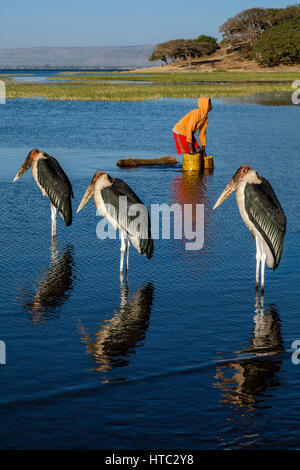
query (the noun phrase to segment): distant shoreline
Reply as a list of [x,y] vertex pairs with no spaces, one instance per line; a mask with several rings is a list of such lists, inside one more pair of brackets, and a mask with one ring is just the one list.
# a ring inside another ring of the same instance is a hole
[[5,66],[0,66],[0,74],[2,70],[19,71],[27,70],[38,71],[79,71],[77,70],[84,71],[131,71],[137,68],[132,66],[133,67],[127,66],[129,67],[113,66],[94,67],[72,66],[65,66],[67,67],[59,66],[53,67],[48,66],[48,67],[21,66],[17,67]]
[[[82,47],[36,47],[14,48],[0,48],[0,69],[41,69],[45,70],[62,69],[85,69],[89,70],[96,69],[129,69],[146,66],[155,46],[153,45],[136,45],[134,46],[104,46]],[[162,62],[157,61],[152,65],[157,65]]]

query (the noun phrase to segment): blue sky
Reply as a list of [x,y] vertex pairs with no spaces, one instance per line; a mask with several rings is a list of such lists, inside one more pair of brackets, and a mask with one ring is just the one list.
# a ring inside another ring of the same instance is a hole
[[54,46],[75,46],[130,45],[153,44],[177,38],[192,38],[202,34],[206,34],[218,37],[218,28],[226,19],[245,9],[256,7],[283,7],[297,3],[297,1],[261,0],[244,0],[243,2],[235,0],[196,0],[192,2],[187,0],[51,0],[47,1],[37,0],[2,0],[0,7],[0,48]]

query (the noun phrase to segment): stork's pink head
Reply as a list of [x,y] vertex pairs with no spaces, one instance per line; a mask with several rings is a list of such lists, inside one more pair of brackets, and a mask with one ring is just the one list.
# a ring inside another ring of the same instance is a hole
[[35,148],[34,149],[30,151],[22,165],[20,169],[16,175],[13,181],[15,181],[19,178],[31,167],[33,162],[35,159],[40,153],[39,149]]
[[245,164],[241,165],[234,175],[232,179],[233,179],[237,182],[243,179],[252,169],[249,165]]
[[213,210],[214,209],[227,199],[237,188],[239,184],[249,173],[249,172],[253,171],[251,167],[246,164],[242,164],[244,165],[241,165],[232,178],[222,193],[214,206]]
[[41,151],[37,148],[34,148],[30,153],[29,151],[28,158],[29,156],[31,160],[34,161],[36,157],[37,157],[40,152]]
[[102,171],[99,171],[99,170],[95,172],[92,179],[91,183],[93,183],[94,184],[98,179],[102,177],[103,174],[106,174]]
[[101,171],[96,171],[94,174],[90,184],[87,189],[79,205],[76,213],[78,213],[84,206],[87,203],[94,193],[95,184],[97,180],[101,178],[106,173]]

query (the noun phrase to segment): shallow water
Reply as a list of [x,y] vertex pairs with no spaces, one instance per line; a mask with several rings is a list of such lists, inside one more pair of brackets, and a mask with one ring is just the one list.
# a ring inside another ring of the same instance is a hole
[[13,78],[16,82],[31,83],[47,83],[47,84],[57,81],[53,78],[59,75],[64,75],[67,80],[69,74],[84,75],[92,73],[99,75],[110,75],[123,69],[103,69],[101,70],[97,69],[93,71],[90,69],[87,70],[69,69],[9,69],[0,69],[0,75],[3,76],[7,75],[8,78]]
[[[0,339],[6,343],[6,365],[0,365],[0,436],[1,448],[102,449],[223,449],[299,448],[300,437],[298,400],[300,381],[300,367],[291,363],[292,342],[299,338],[299,260],[300,206],[298,191],[300,171],[299,154],[299,106],[281,107],[231,103],[216,99],[209,121],[207,151],[214,155],[215,169],[212,174],[192,177],[183,174],[180,167],[119,169],[115,161],[127,157],[154,157],[176,154],[171,129],[180,117],[196,105],[192,99],[134,102],[74,102],[17,99],[0,106],[1,132],[0,160],[1,232],[0,256],[1,288]],[[56,157],[72,181],[75,197],[73,205],[76,209],[95,170],[101,169],[124,179],[148,206],[154,203],[201,203],[205,205],[205,240],[203,248],[197,251],[185,251],[185,240],[156,240],[154,257],[149,261],[131,249],[129,280],[119,283],[119,240],[99,240],[96,235],[98,217],[92,200],[74,219],[72,227],[67,228],[59,217],[56,246],[50,243],[50,204],[41,194],[29,172],[13,185],[12,180],[30,149],[36,146]],[[280,267],[274,272],[267,270],[264,309],[256,306],[254,287],[255,267],[255,246],[239,215],[234,196],[212,213],[214,203],[239,165],[245,161],[270,181],[287,215],[287,233]]]

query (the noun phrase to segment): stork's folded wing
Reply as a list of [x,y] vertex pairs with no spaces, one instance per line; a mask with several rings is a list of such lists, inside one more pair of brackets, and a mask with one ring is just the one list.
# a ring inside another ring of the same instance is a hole
[[72,225],[72,212],[71,197],[73,197],[73,192],[71,184],[67,176],[64,172],[55,158],[50,156],[38,160],[37,165],[37,175],[39,183],[44,189],[51,202],[61,213],[67,226]]
[[280,261],[283,247],[284,236],[286,229],[286,218],[283,210],[269,182],[266,179],[262,178],[262,184],[246,184],[245,189],[245,208],[250,220],[261,234],[268,245],[274,257],[275,262],[273,269],[277,267]]
[[111,186],[106,187],[101,190],[101,194],[107,211],[114,219],[116,219],[121,228],[128,234],[133,245],[141,254],[151,258],[154,250],[153,242],[151,235],[150,218],[146,207],[139,198],[125,182],[118,178],[114,178]]

